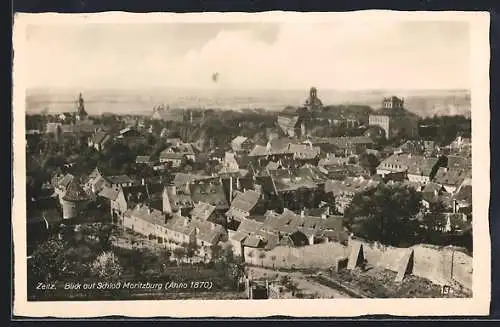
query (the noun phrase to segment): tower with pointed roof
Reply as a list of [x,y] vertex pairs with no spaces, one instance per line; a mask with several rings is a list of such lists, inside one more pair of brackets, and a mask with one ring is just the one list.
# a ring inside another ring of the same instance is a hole
[[68,185],[64,194],[61,199],[61,204],[63,212],[63,219],[70,219],[77,218],[80,214],[85,208],[89,200],[89,196],[83,189],[80,185],[75,177]]
[[76,106],[77,106],[76,119],[79,120],[85,120],[88,116],[88,115],[85,109],[85,103],[81,92],[79,95]]

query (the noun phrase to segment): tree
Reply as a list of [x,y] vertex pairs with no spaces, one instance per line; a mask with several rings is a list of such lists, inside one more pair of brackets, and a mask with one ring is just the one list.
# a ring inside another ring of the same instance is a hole
[[173,254],[176,259],[178,263],[186,256],[186,250],[182,247],[177,247],[173,250]]
[[234,256],[233,245],[229,243],[227,243],[222,249],[222,256],[228,264],[229,263],[233,263],[235,260]]
[[254,255],[254,252],[253,251],[249,251],[247,255],[248,257],[248,259],[249,257],[251,262]]
[[68,271],[69,267],[69,263],[65,255],[65,244],[63,241],[55,239],[50,239],[39,246],[33,253],[31,257],[28,261],[28,272],[31,277],[32,281],[41,281],[52,282],[64,276]]
[[274,270],[275,266],[276,257],[277,256],[273,255],[270,257],[273,262],[273,268]]
[[259,259],[261,259],[261,266],[263,266],[263,261],[266,256],[266,253],[264,252],[260,252],[259,255]]
[[415,238],[418,227],[415,217],[421,209],[421,195],[412,188],[401,184],[392,185],[380,184],[376,187],[372,187],[355,195],[351,203],[344,213],[345,223],[349,229],[357,235],[371,241],[378,241],[389,245],[400,246]]
[[120,264],[118,259],[113,252],[110,251],[101,253],[93,263],[91,268],[91,272],[94,276],[105,279],[115,279],[119,277],[122,273],[123,269]]
[[196,254],[198,250],[198,247],[196,243],[192,242],[191,242],[187,244],[185,248],[185,254],[187,258],[191,261],[192,259]]

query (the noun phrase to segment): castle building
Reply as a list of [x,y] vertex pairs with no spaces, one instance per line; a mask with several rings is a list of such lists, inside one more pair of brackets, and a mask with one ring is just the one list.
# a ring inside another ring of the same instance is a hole
[[395,96],[390,96],[392,97],[382,99],[382,108],[369,116],[369,126],[377,126],[384,130],[386,139],[390,139],[398,136],[407,137],[414,137],[418,136],[418,116],[410,112],[404,108],[404,99],[401,99]]

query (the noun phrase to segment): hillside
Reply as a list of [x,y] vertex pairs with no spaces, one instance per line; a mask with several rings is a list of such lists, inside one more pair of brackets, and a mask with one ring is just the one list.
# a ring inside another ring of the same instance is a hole
[[[87,111],[91,114],[100,114],[106,112],[117,114],[150,114],[153,107],[159,104],[166,104],[172,107],[185,108],[211,108],[225,110],[257,109],[262,108],[273,111],[280,111],[287,106],[301,106],[307,96],[307,92],[303,90],[177,90],[170,89],[163,90],[82,90],[86,103]],[[354,105],[369,106],[375,109],[380,107],[381,100],[384,96],[393,95],[404,97],[407,109],[421,116],[444,115],[453,115],[457,114],[470,116],[470,93],[465,90],[419,91],[399,91],[395,90],[379,91],[353,91],[319,90],[319,96],[325,105]],[[73,90],[28,90],[26,97],[26,112],[31,113],[41,112],[45,109],[50,113],[56,113],[74,110],[74,101],[78,92]]]

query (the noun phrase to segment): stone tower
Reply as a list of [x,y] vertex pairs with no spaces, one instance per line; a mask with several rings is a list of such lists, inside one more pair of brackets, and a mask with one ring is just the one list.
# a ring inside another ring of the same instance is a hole
[[77,110],[76,119],[78,120],[82,120],[86,119],[88,115],[85,109],[85,105],[82,93],[79,93],[79,96],[77,102]]

